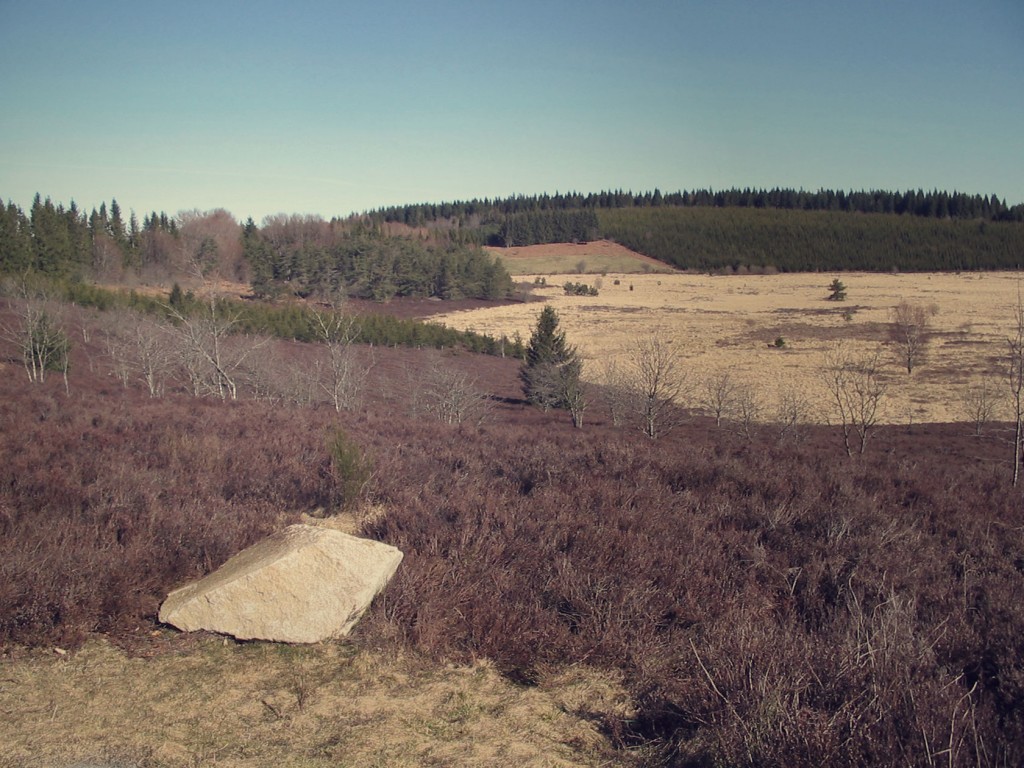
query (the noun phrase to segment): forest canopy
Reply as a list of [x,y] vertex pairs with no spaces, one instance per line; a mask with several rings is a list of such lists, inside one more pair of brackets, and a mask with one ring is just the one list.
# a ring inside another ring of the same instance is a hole
[[279,215],[241,224],[226,210],[148,213],[139,220],[133,210],[127,217],[115,199],[87,213],[72,201],[67,208],[37,194],[27,214],[12,202],[0,206],[0,273],[36,272],[54,278],[90,279],[114,284],[131,275],[160,280],[188,275],[212,276],[250,284],[255,295],[262,298],[340,294],[383,302],[394,297],[504,299],[513,295],[512,279],[504,265],[482,248],[609,239],[677,268],[706,271],[770,270],[787,271],[921,271],[1017,269],[1024,253],[1024,204],[1008,205],[995,195],[931,192],[760,190],[749,189],[720,191],[572,193],[397,206],[341,218]]
[[250,284],[259,298],[337,293],[380,301],[406,296],[415,297],[502,299],[512,295],[512,279],[502,264],[476,245],[455,243],[451,239],[385,235],[379,227],[353,220],[328,222],[318,217],[283,216],[269,217],[261,228],[250,220],[241,226],[227,210],[187,211],[170,218],[166,213],[147,214],[140,223],[133,211],[126,222],[116,199],[87,214],[72,202],[68,208],[37,195],[27,216],[14,202],[0,208],[0,272],[11,274],[33,272],[54,278],[90,279],[115,283],[132,274],[159,279],[212,276]]
[[243,251],[252,273],[251,283],[257,296],[272,297],[286,291],[299,296],[336,294],[340,292],[355,297],[381,301],[396,297],[503,299],[511,296],[513,287],[510,275],[501,263],[476,245],[440,244],[409,236],[384,235],[379,228],[360,224],[344,224],[300,217],[278,217],[257,228],[250,220],[243,229]]
[[782,271],[856,270],[863,271],[920,271],[1018,269],[1024,248],[1024,204],[1010,205],[996,196],[939,191],[808,191],[778,188],[763,190],[746,188],[720,191],[700,190],[671,193],[610,191],[584,195],[573,193],[389,207],[371,212],[364,217],[379,224],[398,223],[411,227],[448,228],[462,240],[509,247],[558,242],[580,242],[604,237],[678,268],[704,270],[772,269]]
[[587,209],[598,210],[659,207],[702,208],[744,208],[888,214],[927,218],[980,219],[988,221],[1024,221],[1024,204],[1010,206],[996,195],[967,194],[960,192],[909,190],[903,192],[879,190],[848,192],[822,189],[815,192],[782,188],[764,189],[733,189],[716,191],[709,189],[663,193],[659,190],[637,193],[621,190],[584,194],[574,192],[452,202],[417,204],[381,208],[365,214],[373,220],[381,222],[400,222],[410,226],[420,226],[437,221],[457,221],[471,227],[503,220],[509,215],[547,211]]

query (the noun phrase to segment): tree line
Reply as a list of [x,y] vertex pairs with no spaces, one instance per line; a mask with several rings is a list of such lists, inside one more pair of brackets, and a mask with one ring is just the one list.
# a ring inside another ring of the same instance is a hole
[[87,214],[72,202],[67,208],[37,195],[27,214],[12,202],[0,207],[0,273],[17,274],[32,271],[54,277],[88,278],[114,283],[131,274],[165,279],[198,274],[249,283],[259,298],[343,294],[380,301],[396,297],[503,299],[512,294],[512,280],[506,268],[481,249],[480,245],[519,246],[553,242],[586,242],[603,236],[678,268],[714,271],[743,270],[815,271],[822,270],[910,271],[1017,269],[1024,246],[1024,206],[1008,206],[996,197],[942,192],[849,192],[744,189],[740,190],[634,194],[630,192],[575,193],[390,208],[347,219],[281,215],[240,224],[226,210],[184,211],[173,217],[153,212],[139,221],[133,211],[126,218],[116,199]]
[[37,194],[27,214],[12,201],[0,206],[0,271],[11,273],[35,272],[56,277],[78,276],[85,272],[104,272],[112,268],[137,267],[157,257],[159,251],[168,249],[168,242],[179,238],[178,221],[164,213],[146,214],[141,223],[133,211],[126,220],[116,198],[87,213],[73,201],[67,207]]
[[590,209],[570,210],[566,209],[549,209],[523,212],[507,215],[495,232],[486,235],[484,239],[490,245],[510,247],[562,242],[589,242],[599,237],[600,227],[597,211]]
[[658,190],[637,194],[619,191],[583,195],[574,193],[463,202],[398,206],[374,211],[361,219],[378,224],[397,223],[436,230],[444,227],[461,241],[508,247],[558,242],[584,242],[604,237],[676,267],[702,270],[775,269],[784,271],[851,270],[884,271],[976,270],[1017,268],[1024,243],[1024,205],[1009,206],[999,197],[940,191],[807,191],[777,188],[769,190],[745,188],[722,191],[700,190],[663,194]]
[[380,222],[396,222],[415,227],[438,221],[448,221],[464,226],[474,227],[502,221],[510,215],[542,211],[593,210],[658,207],[705,208],[744,208],[889,214],[927,218],[978,219],[989,221],[1024,221],[1024,204],[1009,205],[997,196],[921,189],[900,191],[878,190],[863,191],[820,189],[815,192],[785,188],[760,189],[747,187],[724,190],[700,189],[662,193],[659,189],[637,193],[621,190],[583,194],[574,192],[448,202],[415,204],[380,208],[365,214],[372,220]]
[[1019,269],[1024,251],[1024,227],[1017,223],[870,215],[857,216],[828,211],[788,211],[768,209],[651,207],[640,209],[608,209],[599,211],[600,228],[605,237],[678,268],[705,271],[777,270],[785,272],[842,271],[937,271]]
[[501,299],[512,295],[512,279],[502,264],[475,245],[386,235],[379,228],[352,221],[325,221],[319,217],[269,216],[261,228],[250,219],[242,226],[225,209],[184,211],[175,216],[153,212],[139,221],[133,211],[126,219],[116,199],[87,214],[73,202],[67,207],[36,195],[28,214],[12,202],[0,207],[0,273],[13,274],[37,273],[48,277],[119,282],[129,274],[161,279],[214,276],[251,284],[257,296],[266,298],[335,293],[381,301],[404,296],[419,297]]

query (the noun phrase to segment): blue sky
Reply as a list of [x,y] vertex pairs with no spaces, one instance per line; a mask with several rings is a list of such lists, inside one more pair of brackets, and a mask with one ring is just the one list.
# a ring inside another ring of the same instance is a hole
[[503,2],[267,2],[0,2],[0,198],[28,207],[35,192],[88,209],[112,198],[138,213],[224,207],[240,219],[282,212],[341,216],[386,205],[565,191],[770,187],[854,189],[941,189],[998,195],[1011,204],[1024,202],[1024,4],[1017,0],[816,2],[618,2],[562,0]]

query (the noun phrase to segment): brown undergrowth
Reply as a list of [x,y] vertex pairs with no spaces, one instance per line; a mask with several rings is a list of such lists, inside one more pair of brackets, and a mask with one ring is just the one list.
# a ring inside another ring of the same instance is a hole
[[[306,512],[338,505],[327,436],[340,427],[373,461],[365,500],[386,513],[367,517],[362,533],[398,546],[407,555],[395,579],[355,632],[354,642],[367,651],[401,650],[462,664],[485,659],[516,684],[541,687],[557,672],[585,666],[619,676],[632,699],[629,709],[579,699],[565,707],[599,724],[614,744],[656,765],[1016,765],[1024,761],[1024,516],[1019,492],[1009,487],[1004,445],[958,424],[881,429],[864,456],[848,460],[834,432],[813,426],[783,440],[769,427],[741,436],[698,420],[656,443],[593,418],[585,430],[573,430],[564,414],[543,414],[513,402],[515,365],[479,369],[483,383],[503,399],[483,425],[453,427],[404,414],[400,371],[412,358],[379,362],[377,396],[355,415],[260,401],[224,403],[177,394],[150,400],[138,387],[120,388],[76,358],[69,395],[58,381],[31,387],[10,362],[0,375],[0,638],[9,650],[25,645],[75,646],[99,631],[138,651],[151,641],[158,603],[169,588],[215,567],[241,548]],[[474,357],[451,359],[472,369]]]

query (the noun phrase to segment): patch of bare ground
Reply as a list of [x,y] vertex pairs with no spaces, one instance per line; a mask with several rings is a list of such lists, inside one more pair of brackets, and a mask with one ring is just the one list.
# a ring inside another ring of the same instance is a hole
[[579,669],[551,676],[540,685],[524,689],[505,680],[488,661],[453,666],[428,661],[410,653],[363,650],[341,643],[302,647],[260,643],[241,644],[209,635],[186,638],[160,630],[144,656],[129,655],[98,638],[74,653],[30,652],[16,662],[6,658],[0,668],[0,766],[213,766],[489,766],[494,765],[555,766],[626,765],[626,755],[612,752],[593,724],[572,713],[586,704],[628,715],[626,696],[614,675]]
[[432,298],[397,298],[384,302],[376,302],[368,300],[351,299],[346,303],[350,310],[362,314],[384,314],[402,319],[412,319],[430,321],[432,316],[452,312],[471,311],[506,306],[512,306],[539,300],[532,297],[529,286],[520,286],[515,298],[506,300],[461,299],[443,300]]
[[499,257],[512,275],[561,274],[572,272],[579,274],[672,272],[672,268],[662,262],[631,250],[610,240],[599,240],[586,243],[560,243],[506,248],[490,247],[484,248],[492,255]]
[[[753,387],[768,406],[793,393],[806,403],[809,421],[828,423],[832,406],[820,375],[827,349],[840,342],[854,357],[880,353],[887,390],[882,406],[882,422],[894,424],[962,421],[964,392],[983,383],[994,392],[1005,385],[1000,378],[1019,288],[1017,273],[841,274],[850,298],[843,302],[826,301],[831,274],[716,276],[696,274],[608,274],[590,281],[600,280],[599,297],[566,296],[560,283],[578,278],[577,274],[545,275],[546,285],[534,287],[535,294],[556,308],[569,341],[578,347],[586,363],[585,378],[600,383],[606,361],[625,362],[638,339],[656,334],[673,344],[683,358],[691,383],[697,385],[728,370],[736,383]],[[926,359],[911,375],[902,367],[888,334],[891,308],[903,300],[935,309],[931,322],[933,332]],[[430,318],[454,328],[529,338],[540,308],[536,305],[522,304],[445,313]]]

